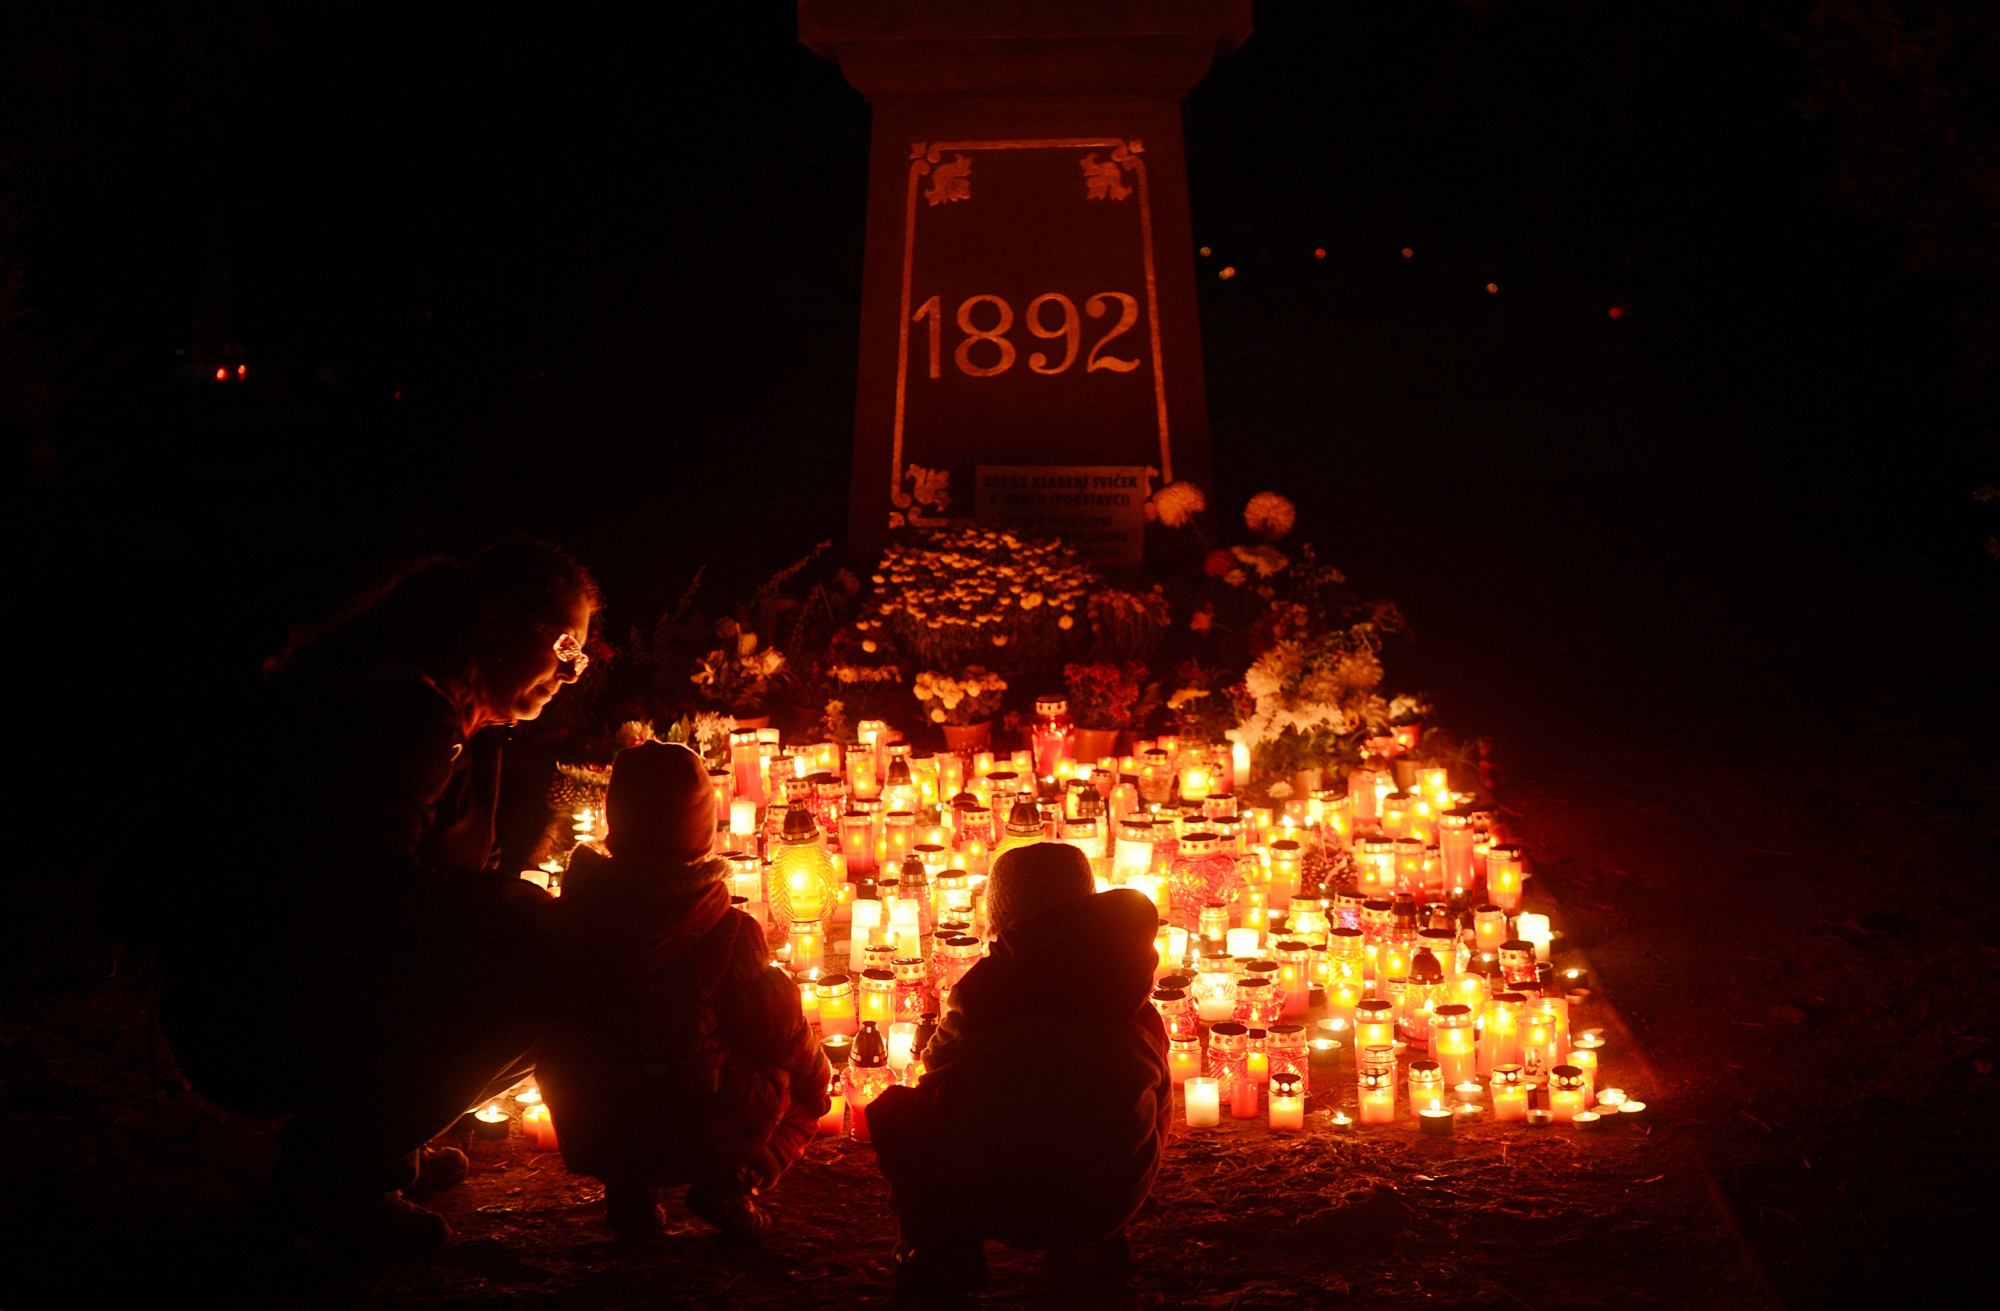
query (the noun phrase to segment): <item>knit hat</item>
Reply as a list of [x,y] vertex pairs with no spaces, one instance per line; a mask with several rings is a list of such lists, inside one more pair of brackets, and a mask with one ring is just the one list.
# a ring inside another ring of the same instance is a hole
[[1094,895],[1095,883],[1088,858],[1077,848],[1066,843],[1040,842],[1006,850],[993,864],[986,891],[987,917],[996,934],[1003,935],[1039,914],[1058,905]]
[[705,766],[696,754],[681,744],[649,742],[623,749],[615,758],[606,800],[609,829],[605,843],[614,856],[632,856],[689,865],[705,860],[712,851],[716,824],[716,803]]

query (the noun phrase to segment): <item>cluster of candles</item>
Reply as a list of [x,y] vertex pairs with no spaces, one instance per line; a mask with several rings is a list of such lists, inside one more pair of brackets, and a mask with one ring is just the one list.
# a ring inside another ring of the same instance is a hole
[[[1101,889],[1122,885],[1148,896],[1160,913],[1156,994],[1189,1127],[1262,1117],[1278,1133],[1302,1130],[1308,1097],[1323,1097],[1334,1126],[1395,1123],[1399,1104],[1429,1133],[1490,1111],[1494,1120],[1591,1126],[1645,1109],[1615,1088],[1596,1089],[1601,1030],[1571,1031],[1571,1011],[1591,994],[1582,968],[1555,971],[1550,918],[1521,906],[1526,867],[1520,847],[1494,840],[1490,814],[1397,740],[1332,786],[1267,807],[1239,807],[1233,786],[1249,772],[1245,750],[1166,738],[1138,743],[1131,755],[1078,761],[1061,698],[1042,698],[1025,750],[918,754],[880,721],[862,721],[858,743],[786,746],[775,729],[733,732],[728,766],[711,770],[719,835],[735,904],[764,923],[835,1068],[836,1105],[820,1128],[865,1139],[865,1105],[886,1086],[920,1076],[922,1044],[955,983],[986,952],[982,888],[993,859],[1014,846],[1055,840],[1087,855]],[[577,814],[577,842],[601,839],[595,812]],[[1351,1050],[1352,1076],[1335,1075]]]
[[532,1076],[472,1113],[472,1151],[474,1156],[491,1156],[503,1150],[514,1126],[518,1125],[520,1133],[534,1151],[553,1151],[560,1147],[553,1118]]

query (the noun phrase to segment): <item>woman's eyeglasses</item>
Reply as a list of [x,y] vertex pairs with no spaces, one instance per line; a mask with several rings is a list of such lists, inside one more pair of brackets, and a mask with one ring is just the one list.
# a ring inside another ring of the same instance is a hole
[[580,678],[589,665],[590,659],[581,642],[568,632],[563,632],[555,640],[552,648],[558,663],[558,674],[566,681],[574,681]]

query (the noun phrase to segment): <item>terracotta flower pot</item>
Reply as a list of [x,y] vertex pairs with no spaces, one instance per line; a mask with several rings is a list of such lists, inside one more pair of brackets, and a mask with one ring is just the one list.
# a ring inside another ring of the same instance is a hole
[[1119,729],[1108,729],[1077,728],[1072,731],[1070,751],[1073,759],[1093,763],[1106,757],[1115,756]]
[[950,751],[962,753],[983,750],[991,745],[992,721],[983,721],[978,723],[965,725],[945,724],[941,725],[947,747]]

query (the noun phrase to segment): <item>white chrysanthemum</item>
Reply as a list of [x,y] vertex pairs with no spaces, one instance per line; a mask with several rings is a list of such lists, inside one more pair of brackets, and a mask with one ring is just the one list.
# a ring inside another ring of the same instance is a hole
[[1289,558],[1270,545],[1253,546],[1238,546],[1231,548],[1234,558],[1253,567],[1259,577],[1270,577],[1289,566]]
[[1158,521],[1170,528],[1182,527],[1206,508],[1206,496],[1198,486],[1184,481],[1176,481],[1161,487],[1152,498]]
[[1252,496],[1244,508],[1244,520],[1247,528],[1254,534],[1267,541],[1276,541],[1287,535],[1295,524],[1296,512],[1294,504],[1283,495],[1270,491],[1263,491]]

